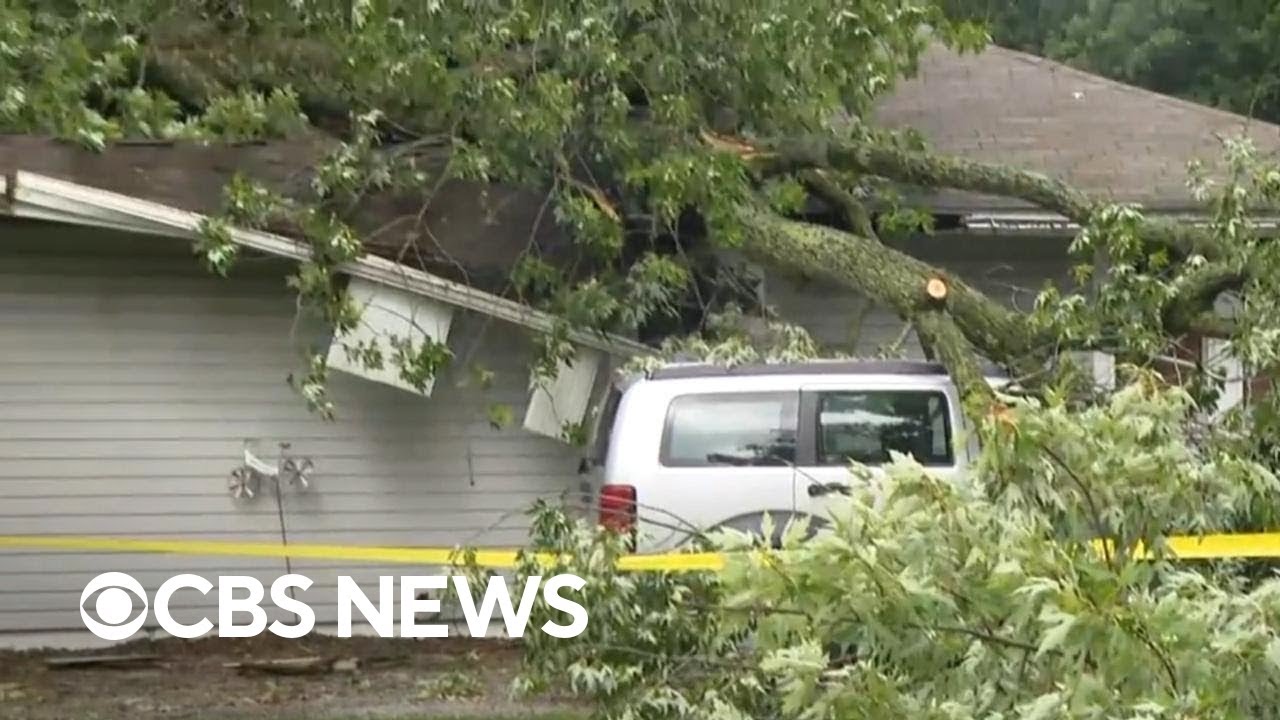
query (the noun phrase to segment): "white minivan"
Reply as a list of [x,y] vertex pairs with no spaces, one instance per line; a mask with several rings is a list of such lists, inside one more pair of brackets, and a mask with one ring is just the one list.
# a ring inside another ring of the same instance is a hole
[[702,531],[726,527],[759,533],[764,515],[770,515],[778,532],[792,516],[824,517],[824,506],[856,480],[848,468],[852,460],[872,467],[888,462],[890,451],[908,454],[943,477],[960,474],[977,451],[965,427],[956,388],[941,365],[926,362],[846,360],[728,367],[702,364],[670,364],[614,386],[602,409],[589,482],[583,488],[603,525],[633,534],[635,550],[646,552],[673,548],[688,542]]

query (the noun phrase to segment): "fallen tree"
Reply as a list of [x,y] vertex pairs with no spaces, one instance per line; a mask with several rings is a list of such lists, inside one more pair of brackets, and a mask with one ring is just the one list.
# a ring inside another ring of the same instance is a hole
[[[979,28],[949,21],[932,3],[903,0],[883,5],[849,0],[794,4],[756,1],[734,11],[678,2],[542,6],[342,2],[255,4],[123,0],[84,4],[93,11],[74,13],[39,4],[8,6],[0,125],[9,131],[56,133],[95,147],[124,137],[197,138],[216,142],[307,135],[331,147],[302,193],[270,193],[250,175],[229,188],[226,219],[285,230],[312,243],[317,257],[298,271],[295,284],[338,327],[355,321],[334,267],[378,244],[377,231],[353,232],[352,217],[379,195],[416,198],[423,214],[442,186],[465,179],[523,187],[541,199],[534,225],[555,224],[570,242],[554,253],[533,237],[513,265],[509,290],[523,300],[561,314],[566,325],[652,337],[694,331],[721,308],[697,302],[699,288],[715,282],[714,248],[737,247],[762,265],[840,284],[899,314],[981,407],[992,399],[976,368],[984,358],[1043,381],[1066,350],[1104,349],[1135,365],[1157,364],[1188,331],[1230,338],[1249,367],[1261,373],[1277,363],[1272,334],[1277,255],[1249,224],[1252,207],[1275,200],[1280,176],[1256,162],[1245,144],[1230,145],[1225,183],[1201,191],[1212,224],[1195,226],[1140,216],[1035,172],[943,156],[863,121],[878,94],[911,69],[929,40],[919,29],[929,24],[933,39],[976,50],[985,38]],[[1044,298],[1035,314],[1018,314],[953,276],[895,248],[883,236],[903,232],[880,192],[894,186],[949,188],[1019,198],[1080,225],[1076,249],[1093,287]],[[213,225],[203,250],[223,272],[235,258]],[[1225,292],[1245,299],[1236,318],[1219,317],[1213,309]],[[421,232],[393,253],[408,263],[427,241]],[[564,342],[546,342],[550,356],[572,351]],[[431,374],[426,366],[404,371],[417,379]]]

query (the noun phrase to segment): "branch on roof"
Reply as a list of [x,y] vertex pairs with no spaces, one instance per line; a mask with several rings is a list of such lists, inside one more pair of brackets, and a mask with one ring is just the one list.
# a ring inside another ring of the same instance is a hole
[[866,143],[833,145],[827,152],[827,161],[831,167],[885,177],[899,182],[927,187],[946,187],[1008,197],[1016,197],[1057,212],[1081,224],[1087,221],[1099,205],[1086,195],[1063,182],[1038,173],[1023,171],[1003,165],[990,164],[920,152],[912,152]]
[[[146,45],[146,85],[163,91],[193,111],[203,110],[220,94],[246,88],[261,90],[288,87],[296,90],[301,108],[316,127],[338,134],[349,132],[351,103],[338,92],[337,82],[320,80],[336,76],[329,54],[309,50],[306,43],[277,38],[272,42],[249,39],[233,39],[211,33],[202,44],[190,43],[178,39],[168,42],[157,39]],[[228,58],[253,58],[256,62],[244,63],[228,61]],[[298,73],[293,70],[308,67],[308,73]]]
[[1187,332],[1194,333],[1207,337],[1226,339],[1235,335],[1238,331],[1237,323],[1233,320],[1220,316],[1213,312],[1204,312],[1186,322],[1185,328]]
[[808,170],[799,174],[799,179],[812,193],[829,204],[839,213],[844,224],[851,230],[867,238],[875,239],[877,235],[869,213],[861,200],[843,186],[826,171],[820,170]]
[[[1021,199],[1060,214],[1081,226],[1089,224],[1094,213],[1107,204],[1062,181],[1045,175],[1008,166],[922,152],[912,152],[865,143],[848,143],[832,147],[828,152],[828,161],[832,167],[877,175],[899,182],[930,187],[942,187]],[[1142,231],[1145,242],[1169,248],[1182,257],[1198,254],[1213,260],[1223,254],[1219,242],[1204,229],[1165,219],[1145,219]]]
[[[942,187],[1024,200],[1057,213],[1082,226],[1090,222],[1094,213],[1106,204],[1064,182],[1045,175],[1008,166],[925,152],[905,150],[868,141],[838,141],[816,136],[778,141],[750,143],[703,133],[703,140],[713,148],[738,155],[766,176],[816,169],[842,171],[882,177],[896,182],[927,187]],[[1218,241],[1205,229],[1161,219],[1147,219],[1143,231],[1144,239],[1151,244],[1169,248],[1181,256],[1196,254],[1212,259],[1220,258],[1222,249]]]
[[[351,83],[346,57],[330,43],[309,37],[238,31],[230,32],[207,19],[180,13],[152,28],[146,47],[146,84],[164,91],[191,109],[203,109],[218,93],[245,88],[263,90],[290,87],[298,94],[299,104],[314,125],[334,134],[343,135],[349,132],[350,114],[376,106],[386,112],[385,129],[390,135],[402,137],[432,136],[448,127],[438,98],[397,94],[393,97],[366,97]],[[547,50],[518,44],[500,53],[448,69],[448,74],[459,77],[489,74],[521,76],[553,62]]]
[[1165,327],[1173,333],[1192,331],[1215,336],[1226,336],[1233,325],[1230,321],[1216,315],[1214,309],[1216,300],[1222,293],[1238,289],[1248,280],[1249,272],[1233,263],[1209,263],[1189,274],[1176,295],[1166,303],[1163,314]]
[[1026,374],[1039,368],[1047,344],[1039,342],[1029,329],[1024,317],[941,270],[872,239],[828,227],[784,219],[774,213],[745,206],[738,211],[744,235],[741,249],[754,259],[784,271],[833,282],[852,289],[917,324],[922,339],[933,347],[940,360],[969,385],[965,393],[978,393],[970,381],[982,373],[976,368],[979,354]]

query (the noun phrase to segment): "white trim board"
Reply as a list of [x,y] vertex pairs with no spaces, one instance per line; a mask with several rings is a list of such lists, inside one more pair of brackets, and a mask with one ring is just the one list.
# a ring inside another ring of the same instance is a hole
[[559,361],[556,376],[548,382],[541,382],[531,375],[530,384],[531,396],[523,423],[525,430],[565,441],[564,432],[566,423],[578,424],[586,420],[597,378],[604,364],[604,357],[597,351],[580,348],[571,362]]
[[[410,341],[416,346],[426,341],[446,343],[455,311],[454,307],[359,278],[352,278],[348,292],[353,301],[361,307],[361,318],[357,327],[332,339],[328,350],[327,367],[428,397],[434,387],[434,378],[429,379],[420,390],[401,376],[401,368],[391,361],[393,351],[392,338],[397,337]],[[380,367],[370,367],[360,360],[349,357],[349,350],[363,344],[378,347],[384,356]]]

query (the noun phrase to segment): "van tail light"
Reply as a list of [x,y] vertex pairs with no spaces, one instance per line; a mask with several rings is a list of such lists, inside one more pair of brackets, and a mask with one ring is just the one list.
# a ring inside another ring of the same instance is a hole
[[636,528],[637,512],[636,497],[636,488],[631,485],[607,484],[601,487],[599,495],[599,524],[610,529],[622,534],[634,533]]

